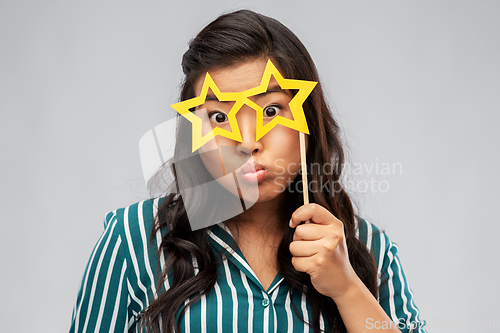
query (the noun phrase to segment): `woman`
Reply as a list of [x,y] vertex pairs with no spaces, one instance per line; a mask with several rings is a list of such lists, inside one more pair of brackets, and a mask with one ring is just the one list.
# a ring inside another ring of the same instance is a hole
[[[262,108],[264,125],[278,116],[296,121],[289,105],[298,90],[282,88],[274,74],[265,93],[247,96],[246,104],[238,105],[235,120],[241,135],[240,141],[219,135],[197,150],[193,149],[191,123],[183,118],[179,125],[173,170],[175,178],[173,193],[108,213],[105,220],[106,229],[96,246],[88,264],[74,311],[71,332],[103,331],[202,332],[230,331],[253,332],[357,332],[381,329],[388,331],[423,331],[414,302],[396,253],[397,247],[373,225],[356,216],[348,196],[339,182],[344,158],[337,124],[332,117],[318,83],[303,104],[309,135],[307,139],[307,161],[310,166],[325,166],[308,169],[311,204],[304,205],[300,181],[299,133],[294,128],[276,125],[263,136],[257,137],[256,107],[249,107],[253,103]],[[229,114],[237,101],[223,101],[216,92],[247,92],[258,86],[268,66],[274,66],[284,78],[318,82],[318,76],[312,59],[298,38],[278,21],[250,11],[242,10],[221,16],[204,28],[191,42],[181,62],[185,76],[180,101],[190,101],[204,94],[203,101],[188,110],[198,115],[205,114],[213,129],[217,127],[234,133]],[[221,222],[219,212],[228,212],[230,205],[201,184],[210,180],[243,205],[243,212],[230,215],[220,223],[201,228],[194,221]],[[233,170],[239,186],[233,187],[226,181]],[[253,190],[257,195],[250,201],[244,194]],[[208,92],[205,86],[210,78],[214,83]],[[223,175],[219,174],[215,165],[222,165]]]

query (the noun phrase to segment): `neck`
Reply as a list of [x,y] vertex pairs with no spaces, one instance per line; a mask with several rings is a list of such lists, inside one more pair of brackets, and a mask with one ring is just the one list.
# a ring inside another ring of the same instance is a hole
[[283,196],[279,196],[271,200],[263,202],[257,202],[252,206],[241,214],[227,221],[226,224],[229,228],[236,239],[243,237],[255,237],[261,239],[265,239],[277,241],[281,240],[281,238],[287,227],[279,220],[278,209]]

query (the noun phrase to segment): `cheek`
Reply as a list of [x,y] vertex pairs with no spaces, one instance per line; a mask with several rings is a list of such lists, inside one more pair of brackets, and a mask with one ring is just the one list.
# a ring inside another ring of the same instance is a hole
[[289,172],[293,179],[297,174],[298,174],[301,168],[300,158],[300,154],[296,155],[298,156],[293,156],[293,162],[291,162],[288,168]]
[[203,163],[205,167],[215,180],[216,179],[222,177],[224,174],[221,161],[219,156],[219,152],[218,149],[207,150],[203,151],[202,152],[200,148],[200,156]]
[[285,164],[285,166],[290,172],[293,175],[297,174],[300,169],[300,153],[299,132],[289,128],[281,126],[278,126],[271,131],[265,136],[270,135],[266,140],[266,144],[273,153],[275,160],[280,159],[285,161],[280,164]]
[[218,136],[216,136],[215,140],[210,140],[210,142],[200,148],[200,156],[206,168],[215,180],[236,170],[246,163],[249,159],[251,155],[238,153],[237,148],[237,142],[229,139]]

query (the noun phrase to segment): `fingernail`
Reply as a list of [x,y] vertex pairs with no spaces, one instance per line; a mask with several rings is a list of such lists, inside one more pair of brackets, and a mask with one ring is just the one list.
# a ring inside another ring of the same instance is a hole
[[291,228],[293,224],[292,223],[292,219],[290,219],[289,225]]

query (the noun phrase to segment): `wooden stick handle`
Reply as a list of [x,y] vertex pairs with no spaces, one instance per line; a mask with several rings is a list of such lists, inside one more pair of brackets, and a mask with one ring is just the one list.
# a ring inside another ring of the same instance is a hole
[[[305,133],[301,132],[299,132],[300,153],[301,159],[301,165],[303,192],[303,197],[304,205],[309,203],[308,183],[307,166],[306,154],[305,139]],[[304,223],[308,223],[312,221],[308,220]]]

